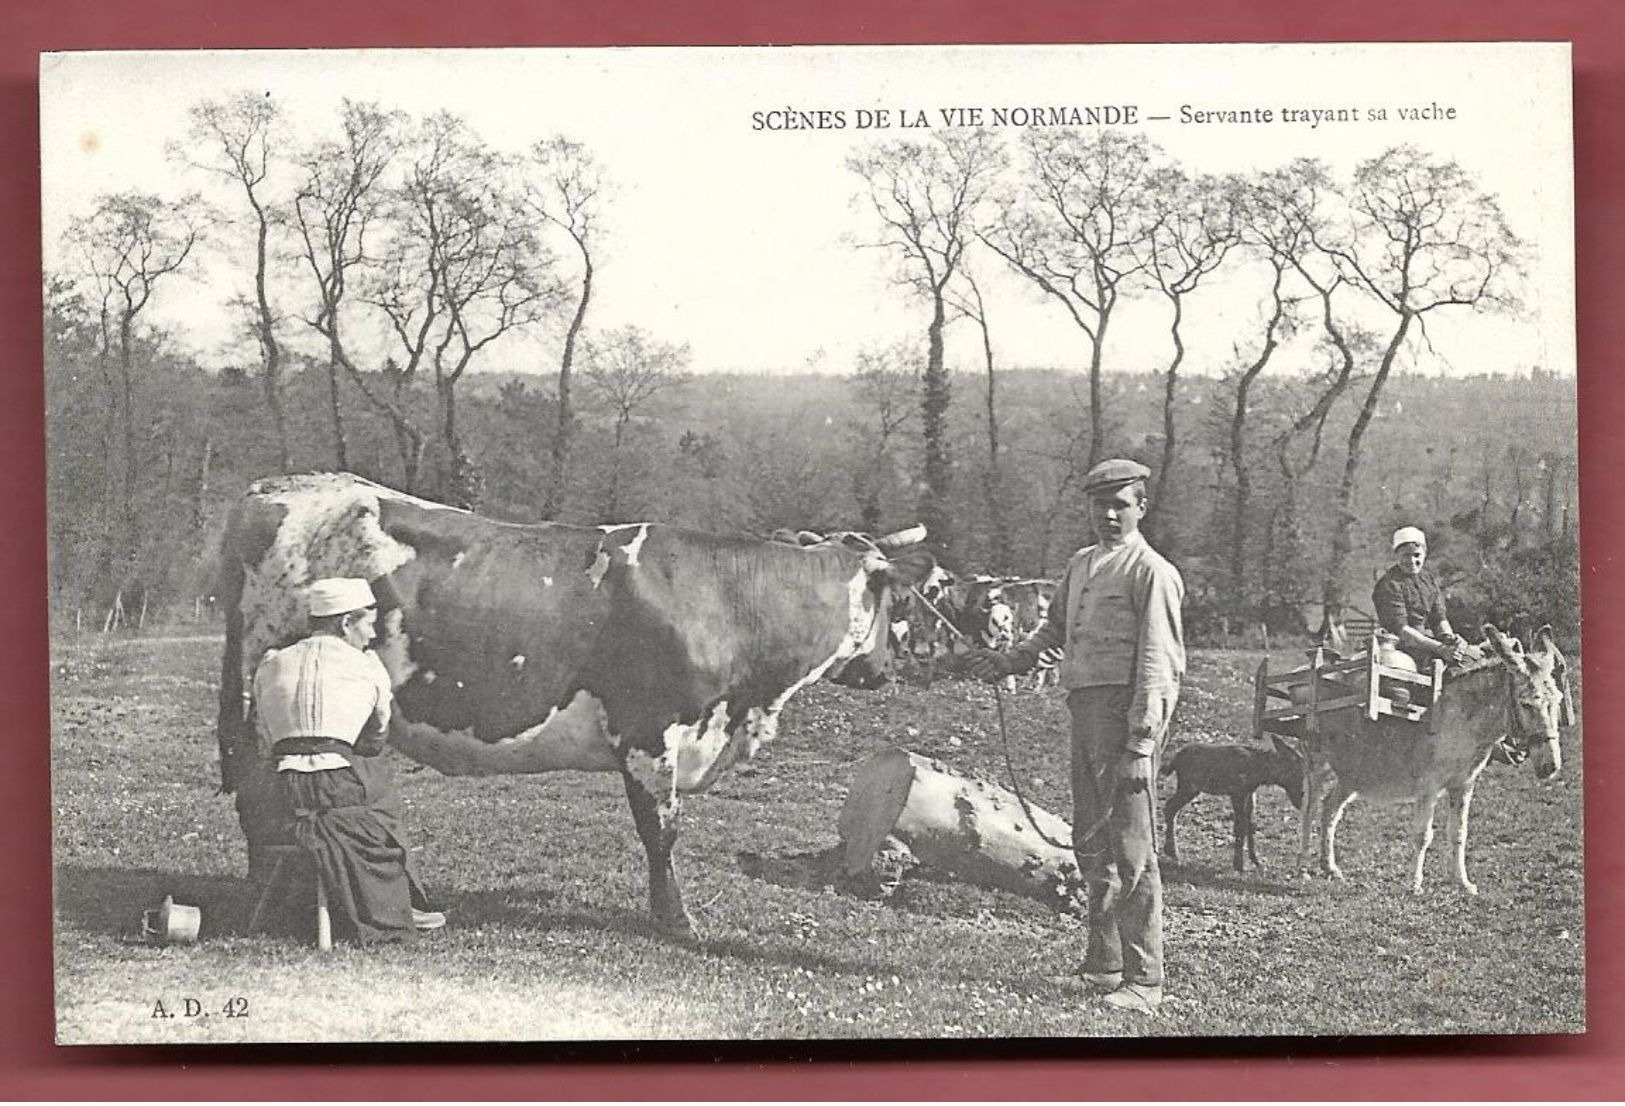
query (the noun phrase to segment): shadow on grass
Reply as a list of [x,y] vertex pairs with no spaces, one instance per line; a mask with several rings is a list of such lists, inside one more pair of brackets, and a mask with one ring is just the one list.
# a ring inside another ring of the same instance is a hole
[[515,891],[511,888],[461,892],[435,901],[448,912],[452,926],[504,925],[541,932],[575,929],[597,933],[612,933],[672,943],[676,947],[694,947],[693,943],[674,938],[657,926],[648,910],[613,906],[563,910],[552,906],[557,897],[553,892],[542,890]]
[[[56,869],[56,915],[59,926],[69,930],[140,941],[142,913],[158,907],[165,896],[200,909],[199,942],[245,933],[261,888],[245,877],[189,873],[153,868],[89,867],[65,864]],[[447,912],[454,927],[487,925],[540,930],[575,928],[610,931],[645,937],[663,936],[645,912],[615,909],[561,912],[551,907],[557,896],[548,890],[491,889],[438,895],[429,887],[432,905]],[[269,934],[305,936],[314,923],[301,924],[308,902],[295,893],[275,907],[266,927]]]
[[748,963],[781,965],[857,977],[872,976],[883,969],[874,961],[807,951],[805,946],[774,946],[761,943],[760,938],[749,936],[701,937],[697,949],[708,956]]
[[1237,873],[1231,867],[1222,869],[1166,860],[1159,861],[1164,883],[1233,892],[1281,897],[1301,897],[1325,881],[1299,879],[1293,869],[1286,866],[1267,869],[1253,869],[1246,873]]
[[933,918],[961,918],[982,915],[1043,924],[1071,913],[1030,897],[971,883],[952,873],[922,865],[911,868],[897,885],[884,894],[873,881],[862,879],[846,880],[841,871],[842,853],[839,846],[822,851],[774,856],[742,851],[736,858],[745,875],[785,888],[817,892],[832,888],[844,896],[878,903],[899,912]]
[[63,864],[56,867],[56,915],[60,927],[139,940],[142,912],[157,908],[167,894],[177,902],[201,908],[199,939],[243,932],[259,892],[246,878],[221,875],[203,875],[151,868],[124,869]]

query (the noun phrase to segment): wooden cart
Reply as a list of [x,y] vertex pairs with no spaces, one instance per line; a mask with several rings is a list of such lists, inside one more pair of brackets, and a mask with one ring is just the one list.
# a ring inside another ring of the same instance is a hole
[[1420,722],[1438,699],[1443,683],[1444,661],[1435,658],[1425,673],[1379,663],[1378,636],[1371,634],[1365,651],[1346,661],[1318,647],[1311,652],[1308,666],[1271,675],[1268,660],[1262,661],[1255,676],[1254,737],[1260,739],[1271,733],[1298,738],[1319,736],[1325,714],[1356,707],[1371,722],[1385,716]]

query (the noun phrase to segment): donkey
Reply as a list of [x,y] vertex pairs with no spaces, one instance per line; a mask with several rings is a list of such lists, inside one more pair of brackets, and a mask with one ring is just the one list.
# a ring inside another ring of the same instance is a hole
[[1176,774],[1176,790],[1164,805],[1165,849],[1168,859],[1178,862],[1175,829],[1178,812],[1199,794],[1227,795],[1231,801],[1233,824],[1233,860],[1236,871],[1245,871],[1244,853],[1251,858],[1255,867],[1261,867],[1254,840],[1255,791],[1261,786],[1273,784],[1282,787],[1295,807],[1302,807],[1304,761],[1299,751],[1272,733],[1270,748],[1227,744],[1191,744],[1179,749],[1160,770],[1162,775]]
[[1356,708],[1333,712],[1322,718],[1319,737],[1305,742],[1305,796],[1300,823],[1300,864],[1307,870],[1318,818],[1320,833],[1320,870],[1330,878],[1343,878],[1335,856],[1335,832],[1351,800],[1362,795],[1378,803],[1413,802],[1412,835],[1416,851],[1411,881],[1413,893],[1422,890],[1426,854],[1433,838],[1434,811],[1440,797],[1446,797],[1456,880],[1467,895],[1478,893],[1465,868],[1469,810],[1476,780],[1498,744],[1505,738],[1516,752],[1528,753],[1538,780],[1550,780],[1561,771],[1560,725],[1573,725],[1574,711],[1567,666],[1548,625],[1540,628],[1529,651],[1516,639],[1485,623],[1482,657],[1451,673],[1437,703],[1422,722],[1385,717],[1371,723]]

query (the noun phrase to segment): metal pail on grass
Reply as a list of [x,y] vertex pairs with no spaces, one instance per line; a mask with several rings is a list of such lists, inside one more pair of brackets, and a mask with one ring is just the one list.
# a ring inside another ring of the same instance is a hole
[[175,903],[172,896],[166,896],[158,908],[144,912],[142,919],[142,937],[152,944],[189,944],[197,941],[201,920],[201,911],[199,907]]

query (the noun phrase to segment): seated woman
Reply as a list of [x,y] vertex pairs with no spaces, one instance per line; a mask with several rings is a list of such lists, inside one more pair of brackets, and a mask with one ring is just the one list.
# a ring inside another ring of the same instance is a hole
[[1451,663],[1459,662],[1466,654],[1463,644],[1453,631],[1448,620],[1443,590],[1434,575],[1426,569],[1427,547],[1425,534],[1418,527],[1406,526],[1394,531],[1391,544],[1399,559],[1378,581],[1371,595],[1376,616],[1383,629],[1397,638],[1397,648],[1415,662],[1419,671],[1427,668],[1436,657]]
[[419,931],[443,927],[445,914],[430,909],[412,869],[398,793],[382,753],[391,716],[391,680],[379,658],[368,649],[375,635],[376,600],[368,581],[356,577],[317,580],[308,590],[309,635],[287,648],[268,652],[258,667],[253,685],[259,723],[275,755],[279,789],[293,818],[292,839],[310,855],[328,895],[336,937],[365,944],[412,940]]

